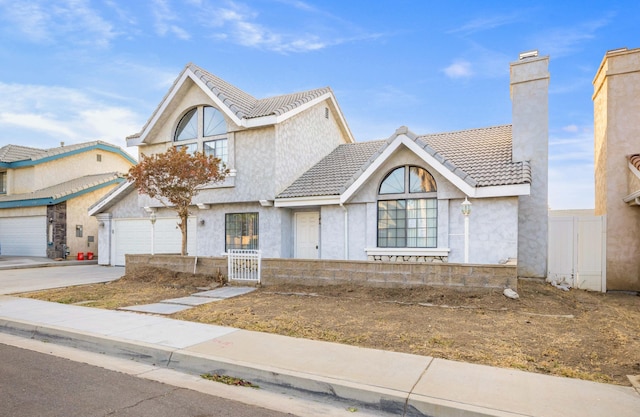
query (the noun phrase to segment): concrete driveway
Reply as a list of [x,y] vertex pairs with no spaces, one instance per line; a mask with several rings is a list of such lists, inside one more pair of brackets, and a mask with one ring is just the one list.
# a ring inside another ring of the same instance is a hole
[[24,268],[24,266],[18,269],[4,269],[0,270],[0,294],[4,295],[25,292],[87,284],[105,282],[111,281],[119,278],[125,274],[125,267],[117,267],[103,266],[95,264],[78,264],[76,265],[70,265],[50,267],[42,265],[42,267]]

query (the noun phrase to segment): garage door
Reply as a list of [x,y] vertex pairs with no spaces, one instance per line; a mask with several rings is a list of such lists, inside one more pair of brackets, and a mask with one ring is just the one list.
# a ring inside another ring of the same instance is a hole
[[2,255],[17,256],[29,256],[46,257],[46,216],[32,216],[26,217],[0,218],[0,248]]
[[[114,221],[113,245],[114,251],[114,265],[125,266],[125,254],[151,254],[151,239],[152,233],[151,224],[148,219],[123,219]],[[179,221],[177,218],[158,218],[155,224],[154,235],[154,254],[166,254],[170,253],[177,254],[181,253],[181,232],[177,225]],[[195,226],[196,222],[195,218],[188,218],[188,240],[187,249],[190,254],[195,254],[196,230]]]

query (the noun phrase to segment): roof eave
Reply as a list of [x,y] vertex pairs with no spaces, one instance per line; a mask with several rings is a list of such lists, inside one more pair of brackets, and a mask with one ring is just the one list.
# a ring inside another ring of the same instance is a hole
[[108,208],[114,203],[118,201],[121,195],[133,185],[133,182],[128,181],[122,185],[118,188],[112,193],[108,194],[101,199],[88,209],[88,215],[93,216],[101,213]]
[[10,201],[0,202],[0,208],[36,207],[39,206],[54,205],[77,197],[113,184],[121,183],[124,179],[120,178],[115,178],[115,179],[108,181],[77,191],[66,194],[61,194],[53,196],[30,199],[26,199]]
[[340,204],[340,196],[336,195],[331,195],[327,196],[317,196],[299,197],[277,198],[275,199],[274,204],[275,207],[284,207],[282,208],[293,207],[318,206],[325,205],[336,205]]

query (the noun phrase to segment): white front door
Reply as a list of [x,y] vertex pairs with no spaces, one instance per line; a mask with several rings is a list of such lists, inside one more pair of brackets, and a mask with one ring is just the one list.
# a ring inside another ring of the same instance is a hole
[[319,212],[299,212],[295,214],[295,258],[312,259],[318,259],[319,255]]

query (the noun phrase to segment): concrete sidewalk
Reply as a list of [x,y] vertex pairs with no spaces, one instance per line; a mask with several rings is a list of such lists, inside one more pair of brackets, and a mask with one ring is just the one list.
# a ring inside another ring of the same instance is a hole
[[56,260],[44,257],[16,256],[0,256],[0,270],[34,268],[40,267],[61,266],[88,265],[93,265],[97,264],[97,259],[80,261],[70,258],[69,259],[56,261]]
[[426,357],[281,336],[189,322],[129,312],[105,310],[0,295],[0,331],[7,333],[156,365],[193,374],[212,373],[225,374],[249,380],[265,389],[281,390],[285,388],[386,412],[395,415],[418,416],[487,416],[594,417],[598,416],[637,417],[640,413],[640,395],[632,388],[489,367]]

